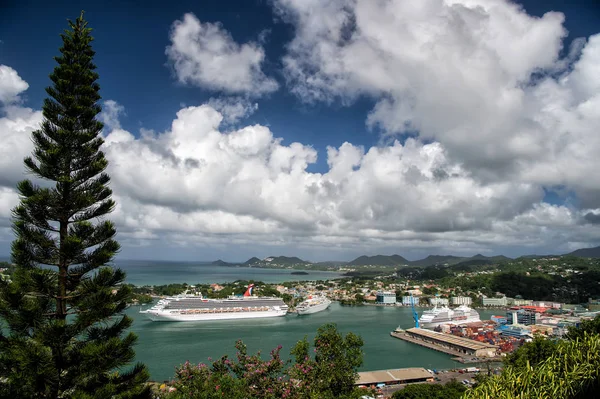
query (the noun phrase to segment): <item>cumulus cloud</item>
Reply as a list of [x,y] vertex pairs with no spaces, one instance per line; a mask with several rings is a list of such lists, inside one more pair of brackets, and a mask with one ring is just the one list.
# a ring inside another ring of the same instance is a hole
[[119,117],[125,114],[125,108],[113,100],[107,100],[103,102],[102,111],[98,116],[98,119],[103,122],[106,128],[110,130],[117,129],[121,129],[120,121]]
[[585,206],[600,207],[600,187],[591,177],[600,167],[600,136],[596,133],[600,114],[600,76],[597,72],[600,65],[600,35],[574,41],[566,58],[559,58],[566,33],[563,14],[551,11],[540,18],[530,16],[518,5],[509,1],[445,0],[403,1],[337,0],[326,2],[311,0],[275,0],[275,7],[279,14],[295,27],[295,35],[283,60],[287,83],[302,101],[351,102],[362,95],[376,99],[376,104],[366,119],[368,127],[380,129],[387,135],[412,134],[423,140],[439,142],[446,150],[449,158],[460,163],[479,180],[489,182],[508,180],[549,187],[564,186],[575,191]]
[[20,101],[18,95],[27,89],[29,86],[18,74],[13,68],[5,65],[0,65],[0,102],[6,104],[16,103]]
[[[163,242],[168,247],[256,248],[267,247],[314,253],[387,252],[417,251],[466,254],[504,248],[551,248],[556,252],[599,243],[600,187],[594,177],[600,166],[599,105],[600,99],[600,35],[575,41],[564,58],[559,58],[565,33],[562,14],[550,13],[535,19],[511,2],[474,0],[373,1],[353,0],[274,0],[276,11],[296,28],[283,62],[288,85],[303,101],[350,103],[362,95],[375,99],[375,106],[365,118],[367,125],[389,136],[388,144],[366,148],[347,142],[320,153],[308,143],[288,142],[266,126],[238,124],[258,108],[250,99],[277,89],[277,83],[261,72],[265,51],[256,43],[237,44],[220,25],[201,22],[190,13],[173,25],[168,53],[179,80],[236,96],[214,98],[199,106],[182,106],[166,131],[127,132],[118,121],[124,107],[113,101],[104,103],[105,145],[117,208],[111,218],[117,222],[122,242],[129,247]],[[9,187],[20,178],[22,158],[31,152],[29,134],[41,120],[41,114],[12,101],[0,119],[1,152],[2,186]],[[576,205],[544,203],[545,192],[557,187],[576,195]],[[0,189],[0,230],[17,195],[10,188]],[[328,166],[320,173],[311,171],[319,156],[324,158]],[[411,139],[393,140],[402,133],[411,133]],[[23,89],[14,91],[10,98],[17,98]]]
[[182,20],[174,21],[170,35],[171,45],[167,47],[166,53],[177,77],[180,82],[192,84],[207,89],[233,94],[244,94],[256,97],[278,90],[278,83],[272,78],[267,77],[262,70],[265,54],[263,47],[257,43],[250,42],[239,45],[219,23],[201,22],[194,14],[186,13]]
[[223,118],[223,122],[226,124],[234,124],[251,115],[258,110],[258,103],[250,101],[249,99],[240,97],[229,97],[225,98],[210,98],[207,104],[222,114]]
[[[18,181],[22,180],[25,176],[23,164],[23,158],[31,153],[33,147],[31,139],[31,132],[39,127],[42,117],[41,112],[20,106],[17,102],[20,94],[30,86],[18,75],[14,69],[4,65],[0,65],[0,110],[0,171],[0,187],[14,187]],[[6,205],[6,193],[4,193],[2,204]],[[3,213],[0,209],[0,218]]]
[[307,166],[316,161],[318,153],[312,148],[300,143],[285,144],[266,127],[260,125],[248,126],[227,133],[219,130],[224,116],[208,105],[181,109],[168,132],[140,138],[119,129],[108,135],[106,147],[113,187],[118,196],[117,216],[129,234],[153,232],[168,237],[179,245],[201,243],[208,245],[290,245],[301,248],[341,248],[438,247],[457,252],[484,251],[501,245],[540,246],[551,240],[565,244],[573,235],[579,240],[600,238],[599,234],[579,223],[583,211],[542,203],[543,191],[540,186],[519,182],[484,183],[476,179],[460,164],[452,161],[439,143],[424,144],[414,139],[384,147],[362,148],[349,143],[327,149],[327,173],[310,173]]

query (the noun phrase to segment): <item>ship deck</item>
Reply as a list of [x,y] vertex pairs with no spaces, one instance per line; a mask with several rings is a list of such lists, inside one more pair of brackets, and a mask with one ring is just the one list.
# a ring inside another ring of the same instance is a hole
[[282,299],[278,298],[237,299],[209,300],[198,298],[186,298],[178,300],[171,300],[165,307],[165,309],[202,309],[225,308],[238,308],[259,307],[286,306]]

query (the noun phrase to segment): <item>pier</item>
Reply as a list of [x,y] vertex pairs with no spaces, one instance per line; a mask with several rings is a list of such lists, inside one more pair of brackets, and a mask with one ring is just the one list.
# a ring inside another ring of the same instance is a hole
[[497,358],[498,346],[469,339],[418,328],[412,328],[405,331],[395,331],[390,333],[392,337],[416,344],[421,346],[461,358],[471,357],[486,358]]

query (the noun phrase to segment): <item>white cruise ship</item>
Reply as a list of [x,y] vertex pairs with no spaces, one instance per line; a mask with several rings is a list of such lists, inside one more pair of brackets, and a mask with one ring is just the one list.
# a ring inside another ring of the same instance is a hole
[[298,315],[313,314],[327,309],[331,303],[331,300],[323,296],[319,296],[317,297],[310,297],[306,300],[299,304],[296,308]]
[[152,308],[139,311],[153,321],[203,321],[260,318],[286,316],[288,307],[281,298],[273,297],[257,297],[252,295],[253,284],[250,284],[243,297],[231,296],[226,299],[208,299],[201,296],[183,295],[159,300]]
[[438,308],[437,306],[430,310],[424,311],[422,315],[419,319],[419,325],[423,328],[433,328],[440,325],[449,324],[460,324],[480,321],[479,313],[475,310],[465,305],[462,305],[454,309],[451,309],[445,306]]

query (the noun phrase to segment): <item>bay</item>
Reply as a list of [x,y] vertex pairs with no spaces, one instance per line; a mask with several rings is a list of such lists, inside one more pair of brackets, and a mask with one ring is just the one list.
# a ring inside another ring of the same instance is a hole
[[301,270],[281,269],[271,269],[231,266],[217,266],[204,262],[143,261],[139,260],[116,260],[113,265],[122,269],[127,273],[126,283],[133,284],[138,286],[149,285],[162,285],[174,283],[202,284],[211,283],[225,283],[240,280],[253,280],[268,283],[279,283],[287,281],[329,280],[341,277],[341,273],[333,272],[308,270],[306,275],[293,275],[292,272]]
[[[239,338],[248,346],[249,354],[260,350],[264,358],[268,358],[269,352],[278,345],[283,345],[281,353],[285,359],[289,359],[289,352],[296,342],[306,336],[312,342],[318,328],[327,323],[335,323],[339,331],[345,334],[351,332],[360,335],[364,341],[364,363],[360,370],[371,370],[410,367],[420,367],[439,369],[461,367],[460,363],[453,361],[450,356],[391,337],[390,333],[399,325],[406,329],[413,325],[411,308],[397,307],[363,306],[355,307],[341,306],[335,301],[328,310],[315,314],[304,316],[290,314],[286,316],[266,319],[199,322],[153,322],[138,313],[140,307],[131,307],[126,312],[135,319],[132,329],[139,337],[136,347],[136,360],[143,362],[148,366],[152,379],[156,381],[168,380],[174,376],[175,367],[189,360],[193,363],[208,362],[208,358],[216,359],[223,355],[235,356],[235,343]],[[489,319],[493,312],[480,310],[481,319]]]

